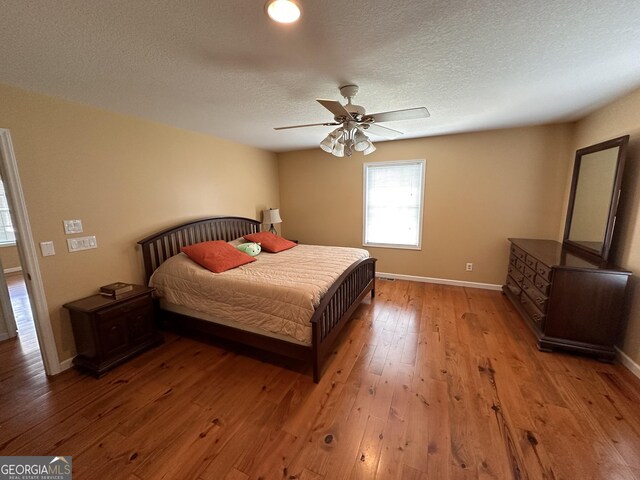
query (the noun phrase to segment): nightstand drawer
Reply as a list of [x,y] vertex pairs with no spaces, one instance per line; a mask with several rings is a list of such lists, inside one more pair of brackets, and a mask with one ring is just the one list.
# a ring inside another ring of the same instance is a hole
[[129,342],[138,342],[147,339],[155,334],[155,328],[153,312],[150,308],[142,308],[129,313],[125,318],[126,323],[129,335]]
[[122,317],[123,315],[127,315],[133,311],[138,309],[145,308],[149,310],[152,309],[152,301],[150,297],[142,297],[144,298],[133,299],[113,307],[102,310],[96,313],[97,318],[101,321],[117,317]]
[[120,318],[111,318],[98,323],[97,326],[98,353],[104,357],[110,357],[124,351],[128,348],[129,343],[127,327],[124,321]]

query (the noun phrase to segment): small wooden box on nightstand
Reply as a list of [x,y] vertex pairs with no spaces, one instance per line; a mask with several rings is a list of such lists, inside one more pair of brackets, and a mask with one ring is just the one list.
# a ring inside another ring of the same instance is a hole
[[142,286],[134,285],[133,290],[122,295],[116,299],[98,294],[65,304],[64,307],[69,311],[78,355],[73,360],[74,365],[99,377],[110,369],[148,348],[162,343],[163,339],[156,329],[152,296],[154,289]]

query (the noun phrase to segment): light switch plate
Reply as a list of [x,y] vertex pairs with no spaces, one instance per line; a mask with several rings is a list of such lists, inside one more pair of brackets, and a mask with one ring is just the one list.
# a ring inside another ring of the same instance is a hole
[[76,252],[78,251],[97,248],[97,241],[95,236],[88,236],[84,237],[78,237],[67,239],[68,251],[71,252]]
[[55,251],[53,242],[51,241],[43,241],[45,242],[40,242],[40,245],[42,256],[50,256],[55,255]]
[[78,219],[76,220],[64,220],[63,222],[65,234],[72,234],[81,233],[83,232],[82,221]]

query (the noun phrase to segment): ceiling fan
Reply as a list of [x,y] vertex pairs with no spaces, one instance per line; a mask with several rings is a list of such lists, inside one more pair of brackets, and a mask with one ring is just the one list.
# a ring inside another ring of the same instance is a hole
[[340,87],[340,93],[348,102],[344,105],[334,100],[317,99],[317,101],[334,115],[334,122],[329,122],[280,127],[274,129],[279,130],[317,126],[340,126],[334,130],[320,143],[320,147],[325,151],[339,157],[351,156],[353,151],[362,151],[366,156],[377,149],[365,133],[366,132],[393,140],[404,133],[378,124],[384,122],[425,118],[431,116],[425,107],[421,107],[371,114],[366,114],[364,107],[351,103],[353,99],[359,91],[359,87],[353,83]]

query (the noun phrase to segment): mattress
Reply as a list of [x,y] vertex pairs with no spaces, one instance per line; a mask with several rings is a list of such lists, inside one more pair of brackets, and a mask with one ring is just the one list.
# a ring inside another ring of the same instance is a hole
[[306,245],[299,245],[291,249],[275,254],[263,252],[258,255],[255,262],[221,273],[213,273],[195,263],[182,253],[168,259],[155,271],[150,280],[150,285],[156,289],[164,308],[182,313],[193,311],[196,317],[255,332],[264,332],[268,335],[283,339],[291,339],[296,343],[310,345],[312,336],[310,320],[322,297],[345,270],[355,262],[370,256],[366,250],[355,248]]

